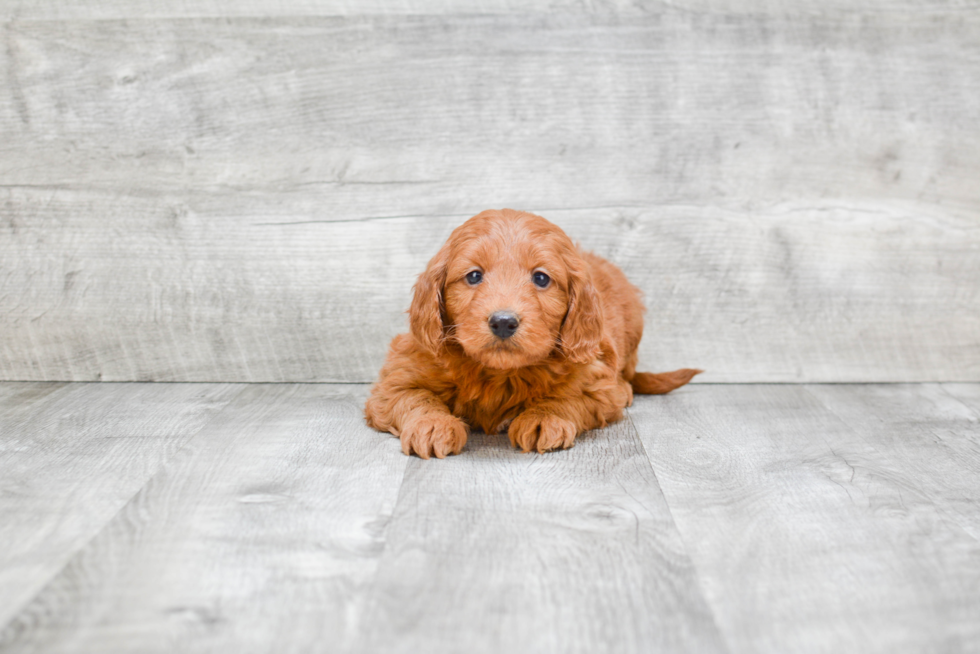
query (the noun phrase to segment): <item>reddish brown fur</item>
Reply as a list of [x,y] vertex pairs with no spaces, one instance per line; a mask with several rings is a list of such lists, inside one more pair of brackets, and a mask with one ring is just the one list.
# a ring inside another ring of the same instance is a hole
[[[465,446],[469,425],[493,434],[506,428],[512,444],[526,452],[571,447],[577,434],[621,419],[624,407],[631,405],[634,393],[665,393],[687,383],[698,370],[685,369],[662,374],[636,373],[637,349],[643,330],[643,308],[639,292],[616,266],[595,255],[579,250],[558,226],[532,214],[507,209],[480,213],[457,228],[417,280],[410,312],[411,333],[396,336],[364,411],[369,425],[400,437],[404,453],[427,458],[459,453]],[[493,335],[487,323],[491,313],[509,309],[520,316],[520,326],[512,338],[501,340]],[[553,281],[542,289],[531,281],[535,271],[544,271]],[[471,270],[482,270],[483,281],[473,287],[464,278]]]

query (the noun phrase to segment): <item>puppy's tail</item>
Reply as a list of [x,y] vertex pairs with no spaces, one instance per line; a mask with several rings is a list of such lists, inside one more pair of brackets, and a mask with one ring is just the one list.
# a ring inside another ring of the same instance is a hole
[[688,383],[693,377],[704,371],[696,369],[680,369],[671,372],[659,373],[651,373],[639,372],[635,374],[630,383],[635,394],[665,394]]

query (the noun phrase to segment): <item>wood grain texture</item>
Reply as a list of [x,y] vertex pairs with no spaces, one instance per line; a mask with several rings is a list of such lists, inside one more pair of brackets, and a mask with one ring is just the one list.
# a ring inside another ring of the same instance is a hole
[[[404,15],[429,14],[519,14],[562,11],[572,11],[642,15],[672,9],[672,3],[655,0],[290,0],[118,0],[98,2],[94,0],[6,0],[0,8],[0,18],[21,20],[90,19],[233,17],[261,16],[265,17],[379,14]],[[933,13],[968,13],[980,7],[975,0],[930,0],[926,1],[864,0],[858,6],[845,0],[690,0],[684,3],[685,10],[712,13],[852,13],[856,14],[897,13],[919,17]]]
[[703,385],[687,387],[665,397],[638,397],[627,422],[584,436],[572,450],[545,455],[520,455],[503,436],[474,435],[461,456],[426,462],[401,456],[397,439],[366,429],[360,417],[366,386],[0,383],[0,652],[449,652],[689,651],[774,652],[973,652],[980,643],[980,504],[977,497],[980,384],[848,385]]
[[858,13],[726,12],[661,8],[647,16],[613,4],[610,12],[510,15],[112,21],[11,21],[5,25],[0,94],[0,285],[0,378],[61,380],[368,381],[380,366],[388,339],[402,328],[410,283],[454,225],[484,208],[509,206],[536,211],[563,225],[576,238],[622,265],[647,294],[651,310],[640,360],[649,368],[702,366],[709,381],[974,381],[980,379],[977,277],[980,273],[980,135],[974,120],[980,113],[980,14],[931,2],[927,21],[910,6],[866,20]]
[[546,455],[522,454],[512,449],[505,435],[474,434],[462,455],[439,461],[411,460],[388,531],[385,554],[368,596],[362,630],[353,650],[367,652],[707,652],[726,651],[648,461],[628,421],[601,432],[584,435],[571,450]]
[[980,385],[976,384],[942,384],[943,390],[972,409],[976,417],[980,418]]
[[13,617],[78,551],[102,529],[158,469],[238,391],[238,387],[199,385],[70,385],[25,383],[0,384],[0,544],[0,627]]
[[[964,488],[977,477],[971,463],[951,463],[949,451],[932,443],[934,432],[954,426],[960,438],[977,442],[976,422],[932,387],[920,394],[898,385],[864,389],[850,397],[844,388],[738,385],[693,387],[664,398],[639,398],[631,412],[724,637],[734,651],[771,652],[869,651],[873,652],[975,651],[980,637],[980,542],[964,528],[980,511],[977,504],[953,503],[952,487]],[[904,404],[899,415],[889,421],[888,412]]]
[[[223,380],[371,381],[380,367],[390,338],[405,330],[412,280],[462,217],[410,217],[304,225],[271,225],[268,216],[215,216],[222,208],[193,204],[178,219],[183,242],[221,244],[214,246],[184,246],[175,239],[157,243],[152,224],[171,219],[174,199],[101,198],[88,221],[71,214],[77,193],[46,206],[45,227],[22,227],[13,247],[3,248],[10,310],[0,318],[9,337],[0,342],[0,378],[200,381]],[[744,214],[673,207],[656,210],[618,209],[543,212],[594,251],[617,262],[645,293],[648,310],[640,357],[642,370],[705,367],[707,381],[807,380],[967,380],[979,377],[980,287],[966,280],[980,278],[977,227],[972,220],[896,209],[885,217],[895,231],[880,234],[880,211],[784,206],[766,213]],[[109,216],[129,238],[97,227]],[[50,245],[40,250],[19,245],[38,238]],[[70,249],[72,254],[52,260],[53,251]],[[153,252],[136,263],[133,252]]]
[[353,601],[359,585],[371,576],[383,547],[384,525],[392,510],[406,461],[396,442],[364,427],[360,409],[367,390],[306,385],[254,386],[246,388],[163,468],[4,630],[0,647],[5,652],[218,651],[310,652],[340,647],[359,616]]
[[[956,395],[940,385],[915,384],[882,386],[846,385],[813,386],[807,389],[876,451],[882,466],[901,470],[906,478],[915,482],[915,490],[926,497],[941,512],[958,523],[967,532],[980,542],[980,414],[959,400]],[[980,385],[969,385],[972,390],[980,389]]]

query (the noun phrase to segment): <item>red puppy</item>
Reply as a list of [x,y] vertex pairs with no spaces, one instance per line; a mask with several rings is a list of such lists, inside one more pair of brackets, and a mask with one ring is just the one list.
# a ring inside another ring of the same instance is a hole
[[419,277],[409,313],[411,333],[396,336],[364,411],[369,425],[400,437],[403,452],[426,458],[460,453],[466,443],[469,425],[493,434],[507,429],[511,443],[526,452],[572,447],[577,434],[621,419],[624,407],[631,405],[634,394],[663,394],[685,384],[700,370],[684,369],[662,374],[636,373],[637,350],[642,334],[644,309],[638,291],[616,266],[595,255],[579,250],[562,230],[545,219],[532,214],[507,209],[482,212],[457,228]]

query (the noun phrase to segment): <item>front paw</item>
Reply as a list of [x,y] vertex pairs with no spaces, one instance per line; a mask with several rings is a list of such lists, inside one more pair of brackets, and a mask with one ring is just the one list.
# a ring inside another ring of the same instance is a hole
[[534,450],[540,453],[557,449],[566,449],[573,446],[577,431],[575,424],[571,421],[555,415],[527,412],[516,417],[508,429],[508,435],[513,446],[519,448],[525,453]]
[[408,456],[413,452],[423,459],[427,459],[433,456],[444,459],[447,455],[460,453],[467,441],[467,427],[460,419],[451,415],[435,413],[428,413],[412,420],[403,427],[399,436],[403,452]]

